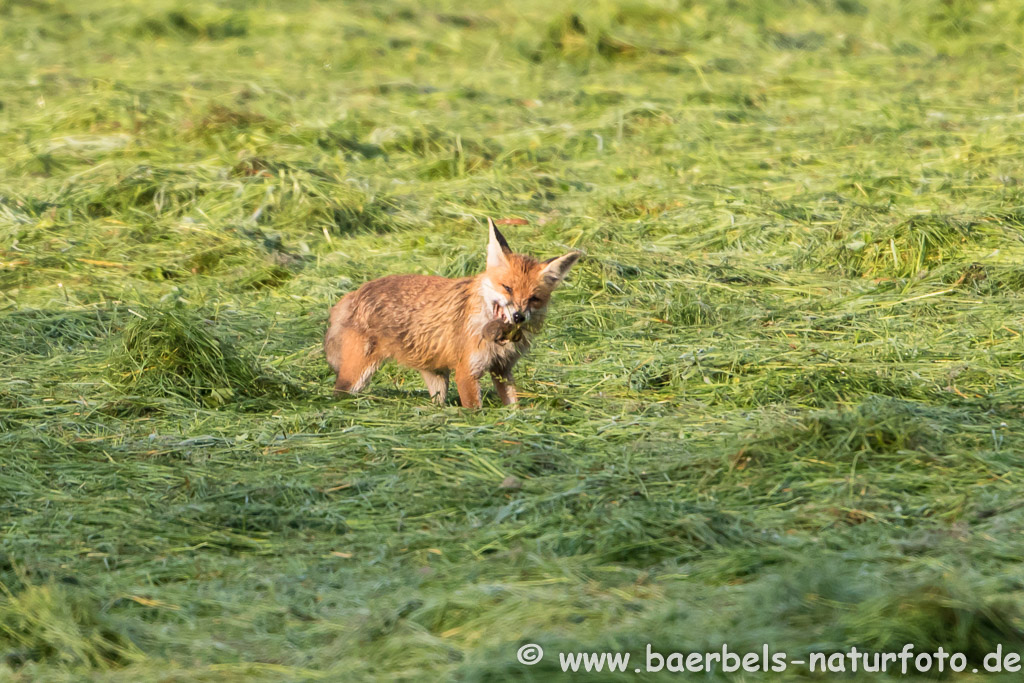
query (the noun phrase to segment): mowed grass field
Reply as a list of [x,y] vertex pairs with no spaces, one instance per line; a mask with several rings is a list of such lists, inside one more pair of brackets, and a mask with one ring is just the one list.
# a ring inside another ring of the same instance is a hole
[[[541,2],[225,2],[0,0],[0,680],[23,681],[556,680],[558,650],[759,651],[763,642],[795,659],[848,647],[962,651],[975,667],[994,646],[1024,650],[1024,153],[1024,10],[1014,0],[868,0]],[[547,328],[518,369],[522,406],[503,409],[488,386],[481,412],[432,405],[417,373],[386,365],[361,397],[334,399],[321,345],[329,305],[367,280],[393,273],[473,274],[484,268],[485,216],[499,218],[513,247],[548,258],[576,248],[587,252],[554,299]],[[514,661],[519,645],[541,643],[549,656],[530,669]]]

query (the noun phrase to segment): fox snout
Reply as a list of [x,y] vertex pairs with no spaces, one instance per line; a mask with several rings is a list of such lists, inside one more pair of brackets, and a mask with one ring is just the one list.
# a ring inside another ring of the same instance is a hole
[[492,314],[495,319],[501,319],[509,323],[520,324],[530,319],[530,312],[527,306],[517,307],[514,302],[510,301],[503,303],[499,300],[494,302],[492,306]]

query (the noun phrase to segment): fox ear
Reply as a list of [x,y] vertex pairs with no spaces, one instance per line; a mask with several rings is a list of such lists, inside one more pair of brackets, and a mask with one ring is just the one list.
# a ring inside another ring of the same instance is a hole
[[553,258],[543,262],[544,266],[541,275],[545,282],[552,287],[559,285],[570,269],[582,255],[582,252],[576,251],[565,254],[562,256]]
[[487,255],[487,268],[493,268],[507,265],[506,257],[512,253],[511,249],[504,237],[497,229],[492,219],[488,216],[489,240]]

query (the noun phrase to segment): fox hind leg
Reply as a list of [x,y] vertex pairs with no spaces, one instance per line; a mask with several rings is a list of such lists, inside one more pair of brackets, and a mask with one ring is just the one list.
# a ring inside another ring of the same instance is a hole
[[444,405],[446,400],[449,386],[449,374],[447,371],[439,372],[435,372],[427,370],[421,370],[420,373],[427,387],[429,393],[433,401],[439,405]]

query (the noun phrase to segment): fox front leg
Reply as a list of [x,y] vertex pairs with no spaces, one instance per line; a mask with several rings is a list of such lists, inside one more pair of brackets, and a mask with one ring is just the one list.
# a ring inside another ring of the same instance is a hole
[[481,390],[479,380],[479,376],[472,371],[468,363],[464,362],[457,367],[455,373],[455,380],[461,403],[463,407],[474,409],[481,407]]
[[513,405],[517,404],[517,395],[515,383],[511,371],[501,373],[497,372],[492,372],[492,379],[496,390],[500,399],[504,405]]

